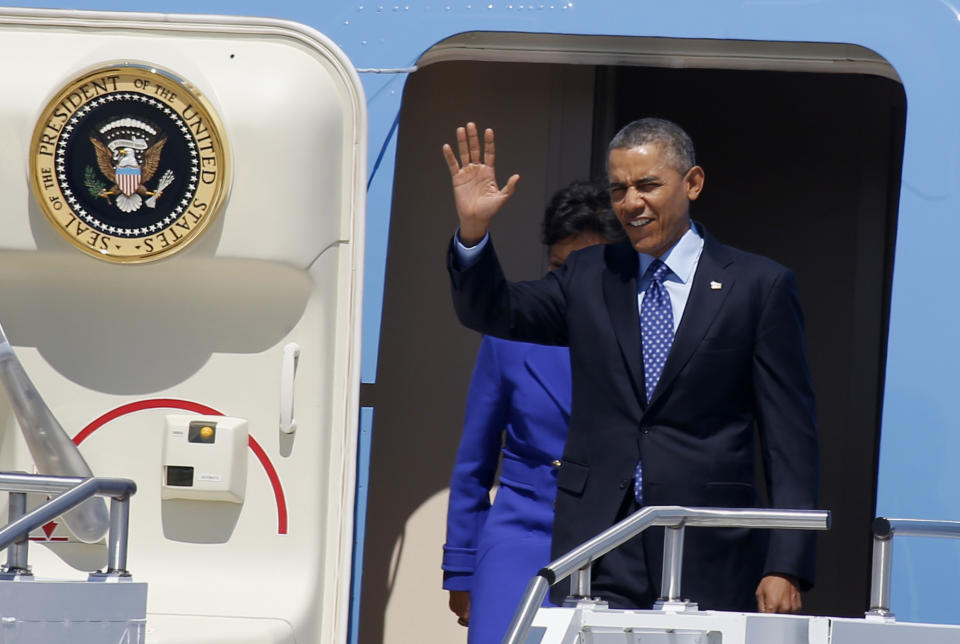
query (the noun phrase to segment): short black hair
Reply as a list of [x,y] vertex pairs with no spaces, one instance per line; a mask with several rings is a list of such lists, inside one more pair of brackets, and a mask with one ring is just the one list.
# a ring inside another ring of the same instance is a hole
[[653,143],[659,144],[677,171],[683,174],[696,164],[694,146],[691,138],[680,126],[668,120],[651,117],[647,117],[632,122],[623,127],[613,138],[608,147],[608,154],[614,150],[635,148],[646,144]]
[[575,181],[553,195],[544,213],[541,239],[545,245],[550,246],[562,240],[585,231],[595,232],[611,242],[620,241],[626,238],[623,228],[613,213],[611,205],[606,181]]

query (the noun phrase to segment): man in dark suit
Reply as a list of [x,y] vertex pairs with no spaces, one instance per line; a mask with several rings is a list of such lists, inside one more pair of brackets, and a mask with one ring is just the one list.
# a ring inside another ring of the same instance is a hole
[[[793,273],[770,260],[723,245],[690,219],[689,206],[704,187],[704,170],[695,164],[692,141],[677,125],[657,118],[631,122],[610,142],[608,164],[611,202],[630,242],[586,249],[572,254],[564,266],[538,281],[510,283],[504,278],[487,231],[491,219],[515,190],[519,177],[513,174],[501,190],[494,175],[494,131],[484,131],[483,153],[475,124],[457,130],[459,161],[450,146],[444,145],[460,223],[448,257],[455,308],[464,325],[492,336],[571,347],[573,401],[569,435],[559,473],[552,555],[561,555],[644,505],[755,507],[759,502],[754,483],[754,425],[758,426],[769,494],[774,508],[814,508],[817,500],[818,456],[814,403],[805,353],[802,317]],[[687,531],[682,583],[684,594],[708,609],[796,612],[801,604],[799,592],[813,583],[815,537],[811,533],[695,528]],[[649,607],[659,594],[663,530],[647,532],[594,564],[593,592],[615,607]],[[554,601],[565,593],[562,586],[555,588]]]

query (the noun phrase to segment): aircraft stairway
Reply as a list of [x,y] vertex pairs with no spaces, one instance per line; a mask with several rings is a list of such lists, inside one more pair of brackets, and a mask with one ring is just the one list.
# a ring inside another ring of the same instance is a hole
[[[862,619],[699,610],[696,603],[682,598],[680,586],[684,532],[687,526],[742,527],[770,529],[829,529],[830,512],[806,510],[755,510],[662,506],[644,508],[543,568],[530,582],[503,644],[764,644],[774,642],[778,644],[943,644],[960,642],[960,626],[897,622],[890,608],[890,577],[894,535],[960,538],[960,521],[876,518],[873,526],[874,540],[870,608]],[[651,610],[611,610],[604,601],[591,597],[590,580],[592,562],[652,526],[665,526],[662,585],[662,594]],[[569,578],[572,589],[563,607],[540,608],[550,586]]]
[[[141,644],[145,640],[147,584],[134,582],[126,567],[129,508],[129,499],[136,491],[136,485],[132,480],[115,478],[87,478],[9,473],[0,473],[0,489],[9,493],[9,523],[0,530],[0,549],[7,548],[7,562],[0,570],[0,644],[70,643],[75,644]],[[96,496],[110,497],[110,503],[107,565],[104,571],[91,572],[86,581],[36,580],[28,563],[28,537],[31,532]],[[34,509],[27,511],[27,493],[39,493],[53,497]]]

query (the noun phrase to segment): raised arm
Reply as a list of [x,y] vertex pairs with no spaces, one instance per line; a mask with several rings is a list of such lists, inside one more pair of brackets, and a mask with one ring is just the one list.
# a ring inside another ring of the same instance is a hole
[[467,246],[472,246],[481,241],[486,234],[491,220],[515,191],[519,175],[512,175],[502,189],[498,185],[495,174],[495,152],[494,131],[489,128],[485,130],[482,155],[477,127],[472,121],[457,129],[458,160],[449,144],[443,145],[443,154],[451,175],[455,202],[460,223],[460,241]]

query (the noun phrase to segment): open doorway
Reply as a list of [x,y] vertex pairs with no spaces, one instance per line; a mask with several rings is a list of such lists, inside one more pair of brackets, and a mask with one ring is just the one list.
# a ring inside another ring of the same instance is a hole
[[[538,251],[538,225],[547,196],[571,180],[603,174],[606,142],[622,124],[644,115],[661,116],[678,122],[690,132],[707,175],[706,189],[692,212],[720,241],[771,257],[796,271],[807,321],[807,337],[819,414],[822,460],[821,507],[833,511],[833,529],[820,537],[817,587],[805,597],[804,612],[859,616],[865,608],[869,581],[869,530],[874,511],[877,456],[890,289],[906,103],[901,84],[890,74],[801,71],[776,71],[775,60],[762,69],[678,68],[589,62],[585,57],[524,63],[522,45],[512,48],[513,60],[476,60],[467,52],[419,69],[406,84],[400,122],[377,384],[364,386],[364,404],[375,406],[361,621],[361,642],[403,642],[400,613],[409,612],[422,641],[448,641],[430,623],[453,624],[440,583],[440,549],[444,536],[444,495],[459,438],[465,394],[479,337],[459,326],[453,313],[443,263],[446,244],[457,223],[440,148],[467,119],[496,129],[498,178],[521,174],[520,191],[498,216],[492,231],[506,272],[513,279],[537,278],[546,268],[545,253]],[[415,566],[419,574],[403,574],[404,565]],[[576,38],[551,37],[568,44]]]
[[819,537],[817,585],[804,599],[804,612],[859,617],[867,607],[870,564],[870,522],[874,517],[881,404],[906,105],[902,86],[892,79],[869,75],[727,70],[676,70],[630,67],[598,68],[597,103],[592,169],[603,171],[606,143],[623,124],[645,115],[661,116],[682,124],[696,143],[698,162],[706,168],[707,182],[701,198],[692,207],[693,216],[725,243],[769,257],[793,269],[797,276],[805,314],[809,357],[817,403],[821,453],[821,507],[832,511],[832,529]]

